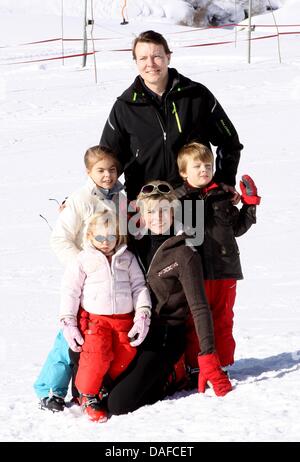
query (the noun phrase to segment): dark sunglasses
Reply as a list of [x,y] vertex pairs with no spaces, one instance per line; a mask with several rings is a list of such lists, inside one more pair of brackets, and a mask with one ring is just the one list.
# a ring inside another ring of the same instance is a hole
[[105,236],[101,235],[98,235],[94,236],[94,239],[99,242],[102,243],[105,241],[110,242],[114,242],[112,241],[116,240],[116,235],[109,235]]
[[147,184],[142,187],[140,192],[145,195],[149,195],[157,193],[164,194],[169,194],[171,191],[170,187],[167,184],[161,183],[154,185],[150,183],[151,184]]

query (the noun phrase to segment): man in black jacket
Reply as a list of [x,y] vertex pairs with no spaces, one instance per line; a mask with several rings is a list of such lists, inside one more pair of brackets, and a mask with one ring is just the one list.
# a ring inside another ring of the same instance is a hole
[[134,82],[115,102],[104,128],[100,142],[115,151],[122,165],[125,177],[125,186],[129,200],[135,199],[142,185],[154,179],[167,180],[176,188],[182,183],[176,163],[177,153],[182,146],[191,141],[197,141],[209,147],[211,143],[217,147],[216,170],[214,180],[224,184],[224,189],[235,193],[235,198],[240,197],[235,190],[235,178],[240,157],[240,151],[243,147],[240,142],[235,128],[214,96],[206,87],[185,77],[169,67],[171,52],[165,39],[161,34],[150,30],[142,33],[133,42],[133,57],[136,62],[139,73]]

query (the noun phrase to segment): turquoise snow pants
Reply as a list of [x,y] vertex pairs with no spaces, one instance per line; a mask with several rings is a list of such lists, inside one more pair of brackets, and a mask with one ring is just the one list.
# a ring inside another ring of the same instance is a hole
[[54,345],[47,358],[37,379],[33,385],[38,398],[48,397],[51,393],[64,398],[67,394],[68,388],[72,373],[70,357],[69,356],[69,347],[61,331],[60,331],[56,337]]

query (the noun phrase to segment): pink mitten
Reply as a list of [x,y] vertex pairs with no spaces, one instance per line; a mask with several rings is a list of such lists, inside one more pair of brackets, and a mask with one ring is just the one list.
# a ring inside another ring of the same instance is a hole
[[71,349],[75,352],[81,352],[82,350],[81,346],[84,342],[84,341],[78,328],[76,319],[70,318],[65,318],[61,320],[61,323],[63,334],[70,348]]
[[[139,313],[135,316],[134,320],[134,324],[132,328],[128,333],[128,338],[129,336],[132,340],[130,342],[131,346],[135,347],[141,344],[145,338],[149,330],[150,322],[150,317],[144,312]],[[137,336],[136,340],[135,336]]]

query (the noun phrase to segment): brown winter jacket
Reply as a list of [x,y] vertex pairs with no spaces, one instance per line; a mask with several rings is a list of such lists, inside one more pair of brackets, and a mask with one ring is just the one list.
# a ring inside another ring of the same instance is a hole
[[[203,280],[202,263],[200,255],[196,252],[194,248],[186,244],[186,234],[180,234],[182,235],[172,236],[165,241],[158,249],[153,257],[146,275],[147,281],[154,296],[152,313],[152,323],[167,324],[173,326],[185,324],[187,318],[190,312],[192,313],[201,348],[202,355],[214,352],[214,337],[210,309],[206,298]],[[145,267],[146,256],[150,245],[150,236],[145,236],[140,241],[136,241],[137,251]]]

